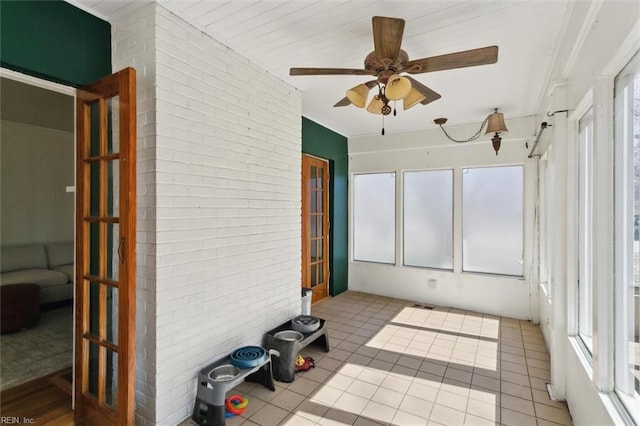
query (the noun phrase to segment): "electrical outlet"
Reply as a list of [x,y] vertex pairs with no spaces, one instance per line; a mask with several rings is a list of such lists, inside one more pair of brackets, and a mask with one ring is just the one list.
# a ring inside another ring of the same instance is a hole
[[428,280],[428,287],[433,289],[437,288],[437,283],[436,279],[432,279],[434,278]]

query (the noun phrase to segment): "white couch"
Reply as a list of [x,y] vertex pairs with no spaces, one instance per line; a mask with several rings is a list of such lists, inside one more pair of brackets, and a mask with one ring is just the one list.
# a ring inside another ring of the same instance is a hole
[[23,283],[31,283],[40,285],[40,305],[72,299],[74,290],[74,245],[70,242],[60,242],[58,243],[10,245],[0,247],[0,285],[5,285]]

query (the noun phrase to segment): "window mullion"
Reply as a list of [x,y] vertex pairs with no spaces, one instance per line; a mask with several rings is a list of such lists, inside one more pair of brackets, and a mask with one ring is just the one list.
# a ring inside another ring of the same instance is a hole
[[455,167],[453,175],[453,271],[457,273],[462,272],[463,256],[462,231],[462,212],[463,206],[462,202],[463,198],[462,193],[462,167]]

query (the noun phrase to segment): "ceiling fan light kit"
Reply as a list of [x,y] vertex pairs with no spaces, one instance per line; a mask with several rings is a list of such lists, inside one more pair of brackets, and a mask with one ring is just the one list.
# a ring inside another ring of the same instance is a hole
[[[335,68],[290,68],[290,76],[315,75],[374,75],[376,79],[347,90],[346,97],[337,102],[333,107],[340,107],[352,104],[359,108],[364,108],[371,87],[378,86],[378,92],[366,108],[369,113],[387,115],[392,111],[389,102],[402,100],[404,111],[418,104],[426,105],[440,98],[440,95],[415,79],[400,73],[417,74],[496,63],[498,58],[498,46],[492,46],[414,60],[410,60],[407,52],[401,49],[405,21],[403,19],[374,16],[372,19],[374,50],[366,56],[363,69]],[[384,136],[384,127],[381,132]]]
[[405,111],[421,102],[427,98],[424,95],[414,88],[412,87],[408,95],[403,98],[403,108]]
[[498,112],[498,108],[495,108],[493,113],[487,116],[481,124],[480,128],[474,135],[467,139],[459,140],[452,138],[444,128],[443,125],[447,122],[447,118],[438,118],[434,119],[434,123],[438,125],[448,139],[457,143],[464,143],[476,140],[480,136],[485,125],[487,126],[485,134],[495,133],[491,140],[496,154],[497,156],[501,145],[501,139],[500,132],[509,132],[504,121],[504,114]]
[[346,96],[351,103],[355,106],[359,108],[363,108],[366,104],[367,99],[368,95],[370,89],[364,84],[360,84],[350,89],[346,92]]
[[375,95],[372,99],[367,108],[367,111],[374,114],[382,114],[382,109],[385,104],[384,103],[380,95]]
[[402,99],[406,97],[410,92],[412,88],[411,82],[405,77],[403,77],[397,74],[394,74],[389,78],[385,87],[384,92],[387,98],[392,101],[397,101]]

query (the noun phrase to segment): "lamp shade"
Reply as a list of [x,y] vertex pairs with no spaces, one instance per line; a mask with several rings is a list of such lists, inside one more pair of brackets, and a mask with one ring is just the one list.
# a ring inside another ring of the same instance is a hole
[[385,94],[388,99],[396,101],[402,99],[410,93],[412,86],[410,80],[397,74],[389,76],[385,89]]
[[360,84],[346,91],[346,96],[352,104],[360,108],[364,108],[367,100],[369,89],[365,84]]
[[488,120],[487,129],[485,134],[497,132],[507,132],[508,130],[505,124],[503,115],[502,113],[494,112],[488,116]]
[[426,97],[416,89],[412,87],[408,94],[403,99],[403,109],[406,110],[416,105],[425,99]]
[[382,114],[382,107],[384,106],[384,102],[381,100],[380,96],[376,95],[372,99],[367,108],[367,111],[374,114]]

